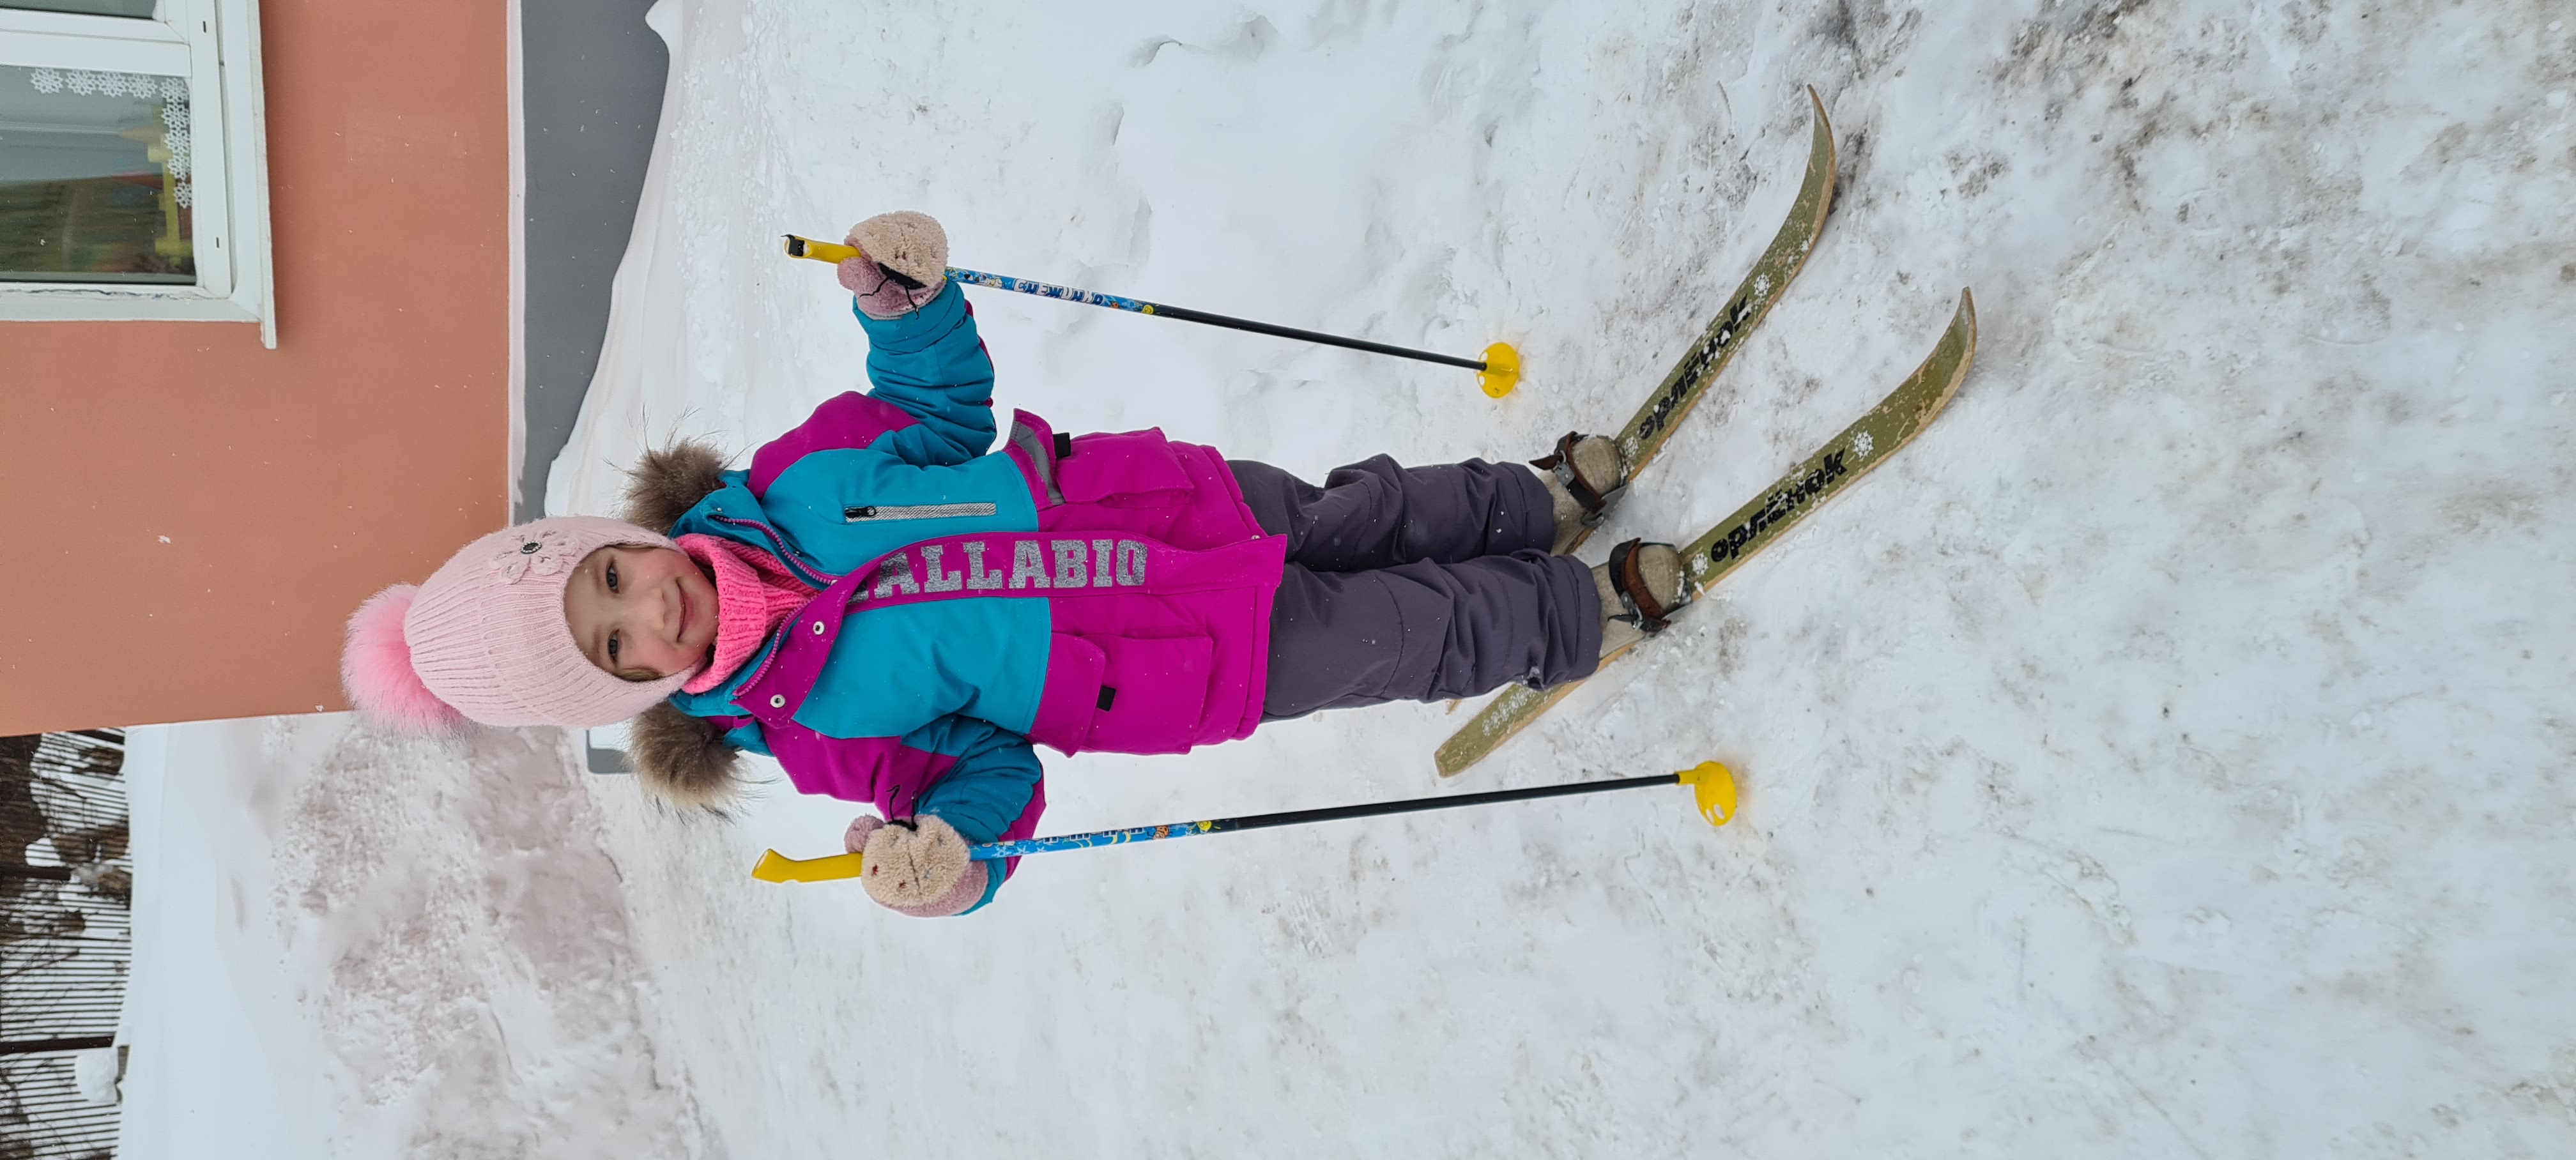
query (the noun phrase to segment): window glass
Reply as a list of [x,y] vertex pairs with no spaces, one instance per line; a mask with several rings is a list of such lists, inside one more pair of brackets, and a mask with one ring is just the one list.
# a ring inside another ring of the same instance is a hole
[[0,65],[0,281],[124,283],[193,283],[196,279],[192,240],[188,85],[183,76]]
[[13,9],[93,15],[149,18],[153,16],[157,0],[6,0],[0,3],[0,9]]

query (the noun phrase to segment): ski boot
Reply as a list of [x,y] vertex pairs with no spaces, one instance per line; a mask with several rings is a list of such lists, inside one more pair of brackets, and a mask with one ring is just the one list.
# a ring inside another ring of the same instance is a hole
[[1628,481],[1627,466],[1615,439],[1571,431],[1558,440],[1551,454],[1533,461],[1552,500],[1555,535],[1553,554],[1569,554],[1579,541],[1604,520],[1610,508],[1625,491]]
[[1692,601],[1686,590],[1681,557],[1675,545],[1632,539],[1613,547],[1607,562],[1591,569],[1604,613],[1600,655],[1605,658],[1665,629],[1672,615]]

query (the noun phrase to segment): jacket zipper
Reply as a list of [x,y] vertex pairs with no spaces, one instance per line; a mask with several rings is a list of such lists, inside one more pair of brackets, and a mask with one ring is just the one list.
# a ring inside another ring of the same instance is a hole
[[739,528],[747,528],[758,531],[771,545],[775,556],[800,578],[818,589],[827,588],[841,577],[813,568],[787,546],[775,530],[759,522],[720,516],[710,516],[711,521]]
[[844,507],[844,520],[851,523],[876,520],[930,519],[964,517],[988,517],[997,514],[997,504],[987,502],[906,505],[873,505]]

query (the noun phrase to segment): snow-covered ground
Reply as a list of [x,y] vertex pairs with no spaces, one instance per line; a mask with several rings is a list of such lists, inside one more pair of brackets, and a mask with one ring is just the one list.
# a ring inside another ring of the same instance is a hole
[[653,1035],[661,1016],[630,935],[619,869],[602,845],[602,812],[585,791],[560,733],[489,731],[447,742],[377,736],[341,714],[135,729],[129,762],[138,881],[135,956],[124,1034],[131,1044],[120,1154],[133,1160],[351,1160],[381,1157],[675,1157],[728,1154],[705,1148],[686,1080]]
[[1817,87],[1843,146],[1837,209],[1810,265],[1609,529],[1616,537],[1694,532],[1750,495],[1919,361],[1965,285],[1981,307],[1979,363],[1948,413],[1909,450],[1728,582],[1715,600],[1456,785],[1435,784],[1427,754],[1461,719],[1428,705],[1323,716],[1182,758],[1051,760],[1049,832],[1730,762],[1747,787],[1741,820],[1709,831],[1676,790],[1252,834],[1032,860],[992,910],[961,922],[900,921],[844,886],[766,887],[745,874],[760,848],[830,852],[849,808],[777,789],[732,827],[666,817],[543,732],[438,746],[368,737],[337,719],[200,727],[238,771],[200,800],[243,817],[224,833],[235,972],[270,971],[267,1021],[316,1154],[727,1157],[1035,1155],[2562,1156],[2576,1152],[2576,604],[2564,596],[2575,537],[2576,12],[2557,2],[1696,5],[1392,3],[861,6],[827,0],[669,2],[673,92],[599,380],[549,490],[559,510],[606,511],[635,449],[678,432],[749,446],[860,379],[864,340],[825,268],[778,258],[775,240],[910,206],[943,218],[959,264],[1461,353],[1513,340],[1530,378],[1498,405],[1456,372],[985,291],[973,295],[1010,405],[1074,430],[1147,427],[1312,473],[1367,455],[1529,457],[1567,428],[1615,426],[1732,286],[1787,208]]

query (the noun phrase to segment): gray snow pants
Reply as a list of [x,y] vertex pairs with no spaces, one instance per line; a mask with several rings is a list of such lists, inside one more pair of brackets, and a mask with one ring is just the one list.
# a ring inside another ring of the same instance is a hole
[[1478,460],[1412,469],[1380,456],[1331,471],[1321,488],[1258,461],[1229,461],[1249,506],[1264,531],[1288,536],[1287,565],[1275,599],[1263,707],[1266,721],[1301,716],[1318,710],[1403,700],[1434,701],[1479,695],[1516,680],[1544,687],[1586,677],[1596,669],[1600,639],[1600,602],[1588,565],[1548,553],[1554,537],[1549,495],[1532,470]]

